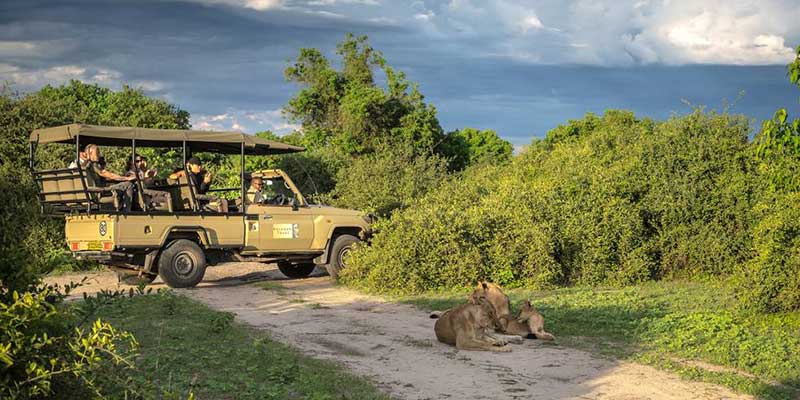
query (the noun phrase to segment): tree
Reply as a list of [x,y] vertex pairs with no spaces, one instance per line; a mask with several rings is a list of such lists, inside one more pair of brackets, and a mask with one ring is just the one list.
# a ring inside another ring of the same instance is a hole
[[[444,135],[436,115],[436,109],[425,102],[416,85],[408,82],[404,73],[396,71],[388,65],[382,54],[369,45],[366,36],[356,37],[349,33],[337,48],[337,53],[341,58],[342,68],[337,72],[319,50],[304,48],[284,72],[287,80],[304,86],[295,97],[290,99],[284,110],[289,119],[302,124],[303,144],[309,148],[332,147],[336,151],[353,156],[374,152],[377,148],[387,143],[402,141],[411,143],[416,152],[435,152]],[[374,75],[377,69],[386,76],[386,87],[377,86]]]
[[[142,91],[125,86],[119,92],[93,84],[87,84],[74,80],[57,88],[49,85],[38,91],[24,95],[12,92],[7,88],[0,93],[0,182],[0,236],[0,285],[11,290],[18,289],[22,290],[35,281],[40,274],[72,260],[63,256],[63,225],[62,221],[44,218],[39,211],[33,182],[27,172],[29,135],[34,129],[72,123],[78,123],[163,128],[189,128],[189,113],[164,101],[147,97]],[[37,168],[62,168],[75,156],[73,147],[61,145],[47,145],[37,151]],[[128,150],[104,149],[112,168],[121,169],[129,156]]]
[[513,151],[512,145],[498,136],[494,130],[479,130],[472,128],[465,128],[448,133],[443,145],[446,148],[445,153],[450,156],[450,169],[456,171],[465,169],[467,166],[486,162],[499,163],[506,162],[511,159]]

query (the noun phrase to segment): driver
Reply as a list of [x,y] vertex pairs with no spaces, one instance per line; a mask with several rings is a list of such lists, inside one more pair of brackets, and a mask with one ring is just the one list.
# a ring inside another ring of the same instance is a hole
[[266,196],[262,193],[263,185],[263,181],[262,177],[253,177],[250,182],[250,186],[247,191],[247,204],[263,204],[266,200]]

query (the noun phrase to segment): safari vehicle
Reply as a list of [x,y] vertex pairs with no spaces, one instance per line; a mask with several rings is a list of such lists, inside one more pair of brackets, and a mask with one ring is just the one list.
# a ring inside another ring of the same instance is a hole
[[[237,132],[218,132],[111,127],[74,124],[36,130],[30,135],[30,168],[39,189],[39,198],[43,212],[64,216],[67,246],[76,259],[97,261],[115,269],[126,283],[152,282],[158,274],[171,287],[193,287],[202,280],[207,266],[227,261],[275,262],[283,274],[290,278],[307,277],[317,265],[325,265],[331,277],[336,278],[354,244],[367,238],[371,231],[372,216],[355,211],[310,204],[289,177],[282,170],[267,170],[248,173],[244,170],[246,156],[262,156],[300,152],[303,148],[267,140]],[[36,171],[35,158],[37,146],[49,143],[74,145],[77,159],[82,147],[88,144],[103,146],[131,146],[131,158],[135,155],[137,147],[182,148],[183,166],[193,151],[241,155],[241,187],[215,190],[236,191],[239,198],[232,202],[225,213],[201,205],[193,179],[183,179],[175,184],[149,188],[169,192],[172,200],[166,207],[153,207],[143,200],[144,184],[139,180],[134,181],[138,194],[131,212],[118,211],[115,192],[95,185],[83,167]],[[247,204],[246,193],[249,178],[261,176],[278,193],[264,204]]]

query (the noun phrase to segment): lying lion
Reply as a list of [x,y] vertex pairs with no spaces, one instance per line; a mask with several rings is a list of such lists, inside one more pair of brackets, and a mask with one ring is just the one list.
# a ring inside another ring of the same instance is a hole
[[[514,343],[521,343],[522,338],[536,338],[542,340],[554,340],[554,336],[544,330],[544,318],[531,304],[529,300],[525,301],[518,316],[512,317],[510,311],[510,300],[502,291],[499,285],[488,282],[480,282],[469,298],[482,298],[487,300],[491,306],[496,321],[494,329],[504,335],[492,335],[494,339]],[[430,318],[438,318],[441,312],[433,312]]]
[[495,337],[490,333],[497,328],[497,322],[492,305],[486,298],[478,295],[471,295],[467,303],[448,310],[441,314],[435,324],[434,328],[437,339],[441,342],[452,345],[461,350],[480,350],[502,352],[512,351],[504,340]]
[[555,340],[554,336],[544,330],[544,318],[531,304],[527,299],[523,304],[519,314],[516,318],[509,319],[505,320],[505,325],[501,327],[504,333],[512,335],[517,335],[528,338],[534,338],[542,340]]

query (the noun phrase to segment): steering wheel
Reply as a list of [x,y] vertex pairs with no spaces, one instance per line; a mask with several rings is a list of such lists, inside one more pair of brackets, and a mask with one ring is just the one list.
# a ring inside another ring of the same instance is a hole
[[269,203],[271,204],[278,205],[284,205],[286,202],[286,197],[284,194],[280,193],[269,199]]

